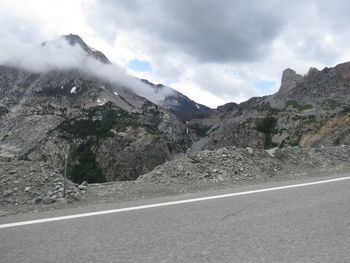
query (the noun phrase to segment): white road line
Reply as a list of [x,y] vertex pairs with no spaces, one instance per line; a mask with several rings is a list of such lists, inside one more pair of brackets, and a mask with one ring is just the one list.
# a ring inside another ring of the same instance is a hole
[[64,216],[26,221],[10,223],[0,225],[0,229],[5,228],[28,225],[50,222],[72,219],[79,218],[116,213],[138,210],[152,208],[167,206],[189,203],[223,198],[252,194],[273,191],[294,188],[322,184],[341,181],[350,179],[350,176],[344,177],[326,180],[297,184],[290,185],[277,187],[267,188],[241,192],[211,196],[204,197],[184,200],[175,201],[146,205],[116,209],[100,211]]

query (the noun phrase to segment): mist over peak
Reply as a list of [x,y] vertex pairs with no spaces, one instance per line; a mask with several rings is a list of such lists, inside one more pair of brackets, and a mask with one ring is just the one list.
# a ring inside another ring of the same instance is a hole
[[63,35],[62,38],[64,38],[69,44],[73,46],[76,45],[80,46],[86,53],[94,58],[99,61],[105,64],[111,64],[111,63],[108,59],[102,52],[95,49],[87,45],[79,35],[71,34],[67,35]]
[[36,73],[46,73],[53,70],[78,70],[86,74],[90,74],[102,79],[131,90],[135,93],[146,98],[155,103],[162,101],[165,97],[173,94],[172,90],[165,89],[160,92],[156,92],[136,78],[128,75],[126,70],[115,64],[111,63],[103,53],[88,46],[79,35],[69,34],[58,38],[54,40],[41,43],[40,41],[28,43],[16,37],[7,38],[2,35],[0,45],[0,65],[17,68]]

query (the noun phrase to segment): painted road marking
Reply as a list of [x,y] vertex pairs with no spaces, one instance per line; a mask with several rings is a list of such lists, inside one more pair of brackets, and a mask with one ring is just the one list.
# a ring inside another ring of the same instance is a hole
[[146,205],[131,207],[116,209],[93,212],[72,215],[41,219],[26,221],[3,224],[0,225],[0,229],[20,226],[36,224],[65,220],[87,217],[102,215],[124,212],[144,209],[175,205],[182,204],[197,202],[216,199],[245,195],[279,190],[288,189],[307,186],[316,185],[335,182],[349,180],[350,176],[344,177],[326,180],[305,183],[276,187],[267,188],[248,191],[240,192],[211,196],[197,198],[184,200],[175,201]]

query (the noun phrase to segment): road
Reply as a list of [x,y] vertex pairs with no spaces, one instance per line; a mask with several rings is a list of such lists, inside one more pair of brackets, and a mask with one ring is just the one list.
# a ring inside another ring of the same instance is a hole
[[[350,262],[350,176],[346,180],[326,182],[321,184],[301,185],[290,188],[279,188],[294,182],[281,182],[270,184],[237,188],[233,190],[244,194],[228,194],[227,190],[215,194],[226,194],[216,198],[193,199],[203,197],[203,193],[191,196],[191,201],[180,203],[175,202],[190,196],[173,197],[167,205],[153,207],[143,201],[141,209],[114,210],[110,213],[77,218],[0,228],[0,262],[6,263],[17,262],[85,262],[144,262],[261,262]],[[44,214],[38,214],[28,216],[17,216],[1,219],[0,225],[21,220],[42,218]],[[79,209],[72,211],[60,211],[61,215],[82,213]],[[125,208],[125,205],[138,205],[132,203],[115,205],[114,209]],[[149,204],[160,203],[171,199],[153,200]]]

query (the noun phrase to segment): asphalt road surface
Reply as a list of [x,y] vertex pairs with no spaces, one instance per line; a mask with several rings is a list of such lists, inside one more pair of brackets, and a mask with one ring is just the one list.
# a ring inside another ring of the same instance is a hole
[[[287,188],[282,188],[255,191],[251,190],[290,185],[294,182],[281,182],[273,184],[237,188],[233,191],[245,193],[228,195],[228,191],[215,193],[227,195],[217,198],[194,200],[181,203],[174,202],[160,206],[146,206],[153,203],[169,202],[169,198],[154,200],[142,207],[123,210],[117,210],[104,214],[85,216],[70,219],[62,218],[56,221],[22,225],[4,225],[8,223],[28,219],[25,215],[4,218],[0,223],[0,263],[23,262],[85,262],[144,262],[192,262],[346,262],[350,262],[350,177],[344,180]],[[82,213],[79,209],[72,211],[61,211],[61,215]],[[172,197],[172,201],[188,199],[189,195]],[[33,219],[39,219],[52,213],[30,215]],[[116,204],[113,209],[125,208],[125,204]],[[203,197],[204,193],[189,196],[193,198]],[[295,184],[301,184],[298,180]]]

